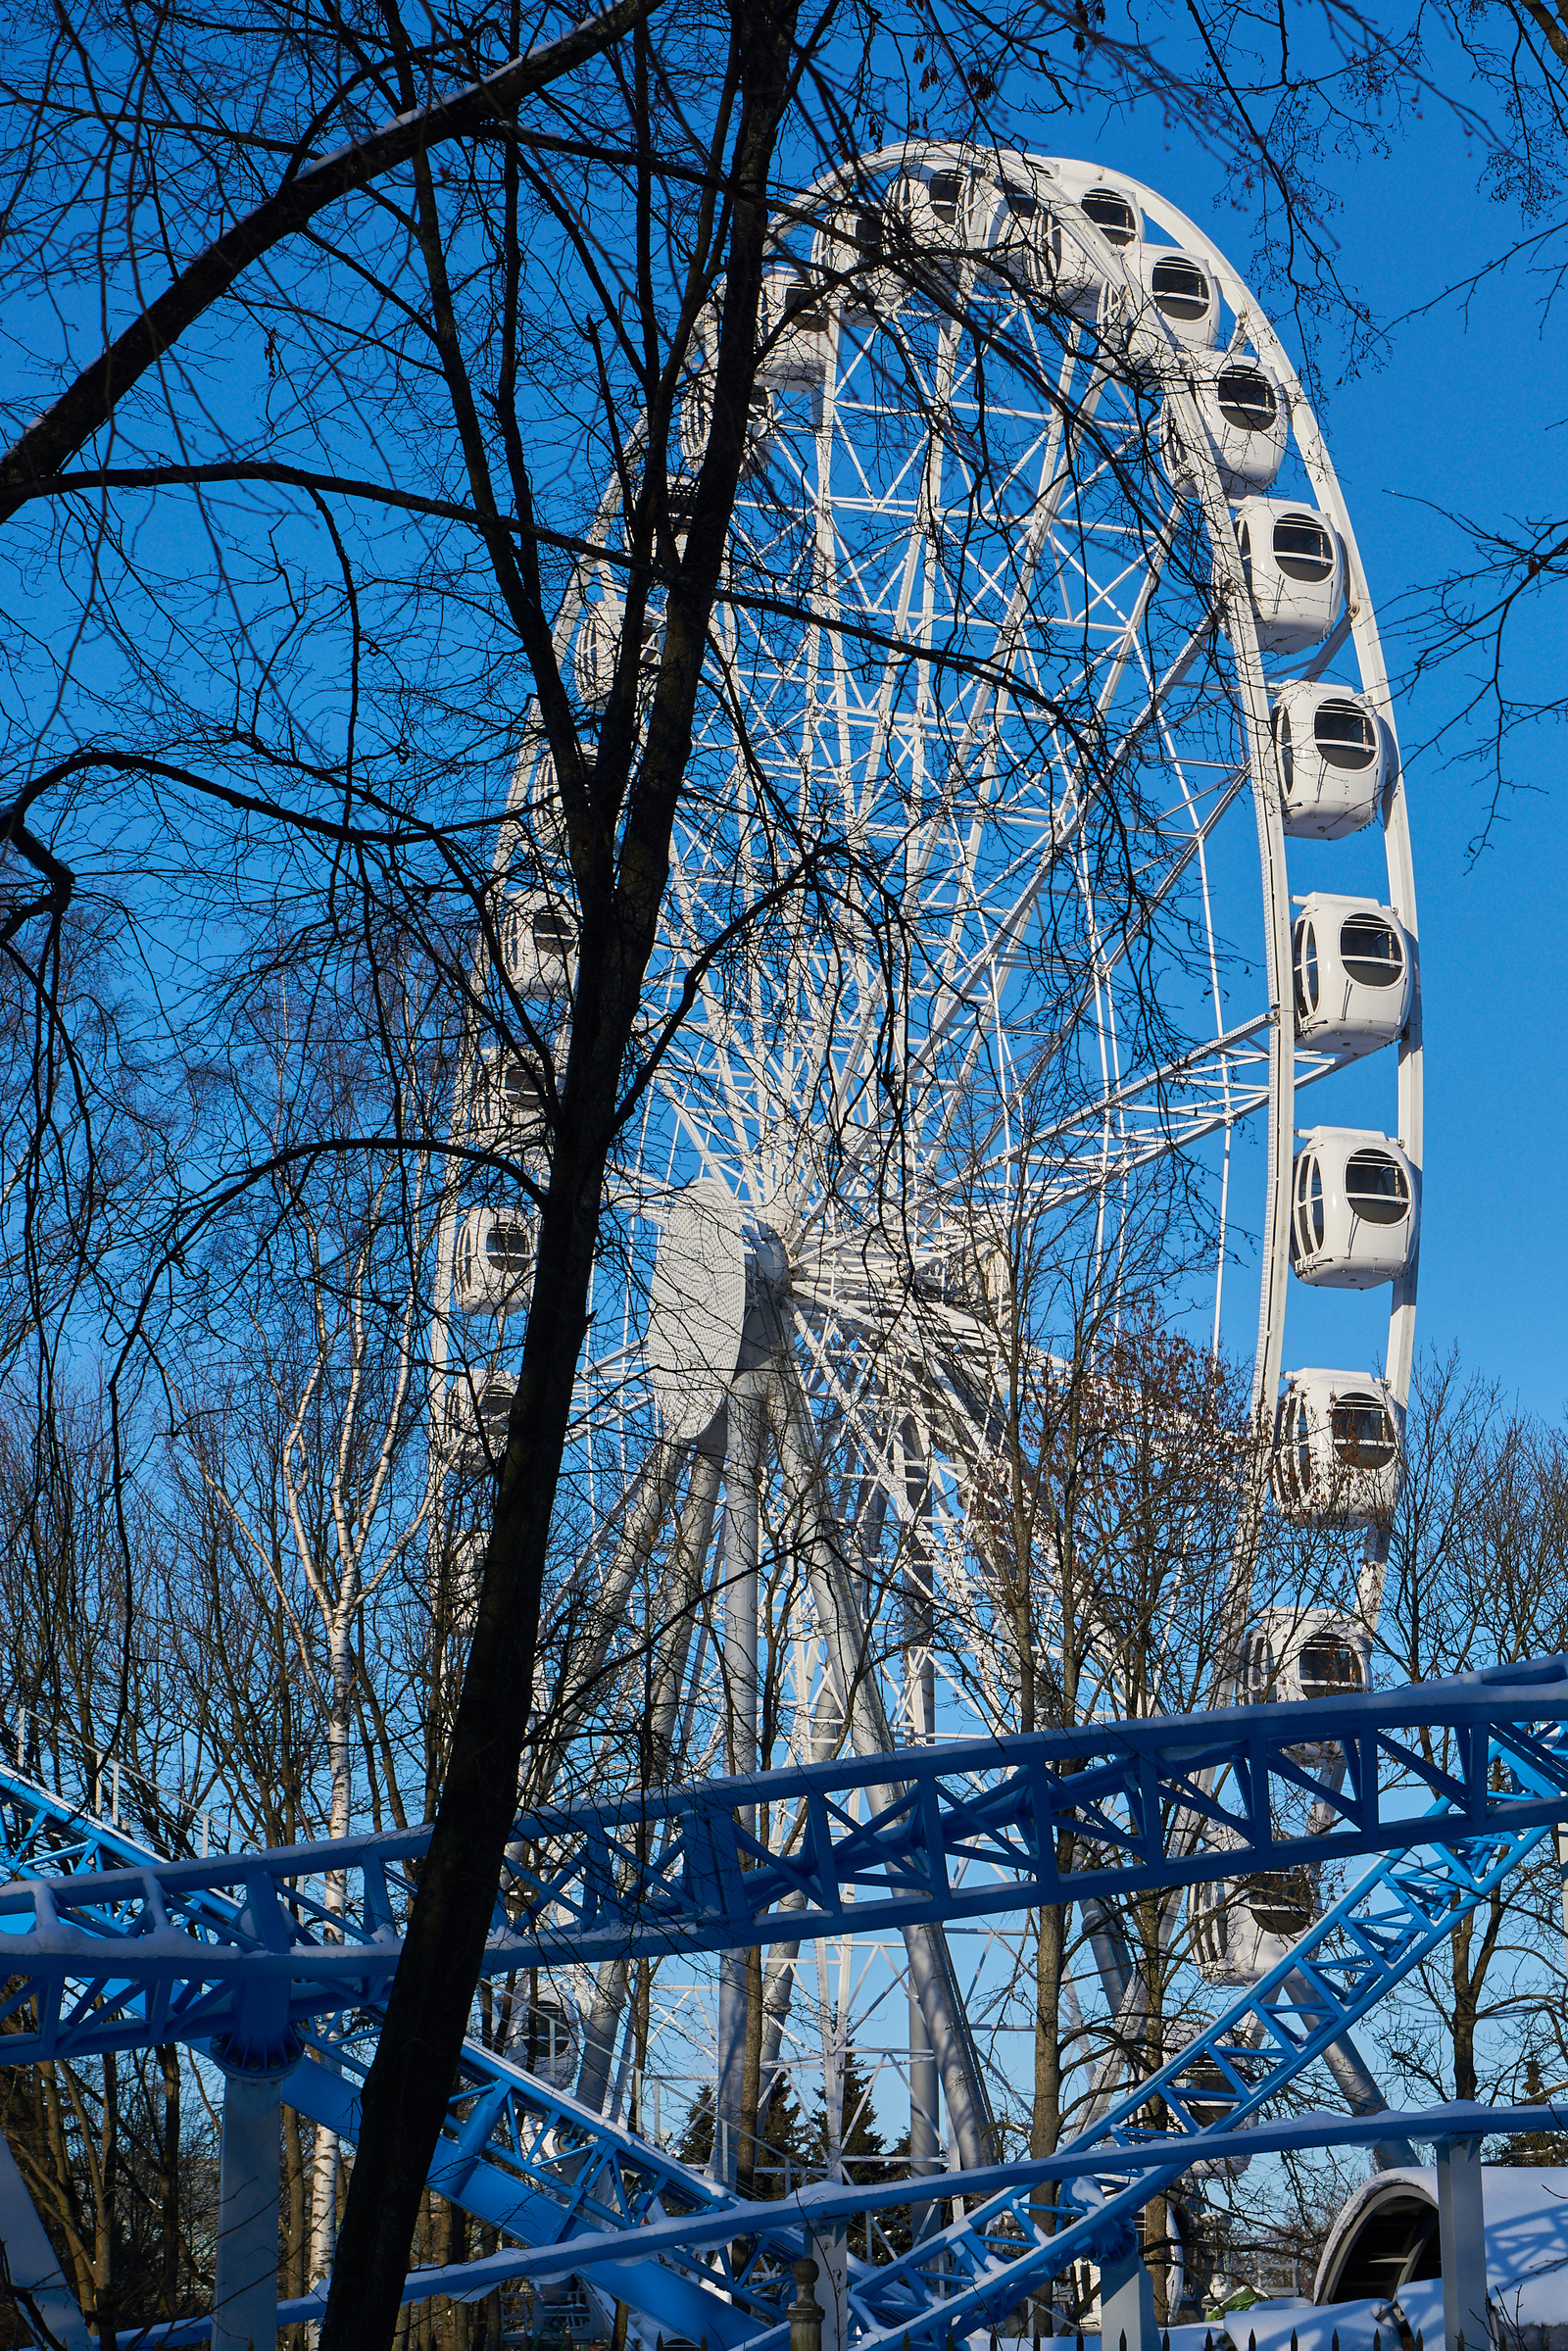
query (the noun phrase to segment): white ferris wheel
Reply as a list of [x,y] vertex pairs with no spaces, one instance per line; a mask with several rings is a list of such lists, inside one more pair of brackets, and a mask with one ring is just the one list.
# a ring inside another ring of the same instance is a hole
[[[1253,1400],[1276,1415],[1275,1506],[1375,1519],[1393,1495],[1412,1355],[1422,1140],[1419,984],[1410,841],[1389,685],[1352,527],[1311,407],[1262,308],[1207,236],[1152,190],[1083,162],[935,146],[864,157],[781,214],[763,298],[766,344],[649,997],[648,1033],[690,997],[648,1088],[616,1184],[593,1303],[566,1516],[576,1554],[556,1683],[556,1761],[585,1782],[729,1770],[1006,1726],[1009,1669],[967,1532],[998,1388],[998,1239],[1028,1214],[1102,1300],[1155,1235],[1174,1314],[1202,1347],[1253,1345]],[[894,2069],[909,2096],[911,2168],[987,2160],[997,2084],[971,2027],[988,1962],[922,1929],[895,1948],[774,1949],[765,1965],[762,2077],[840,2070],[848,2039]],[[500,968],[478,971],[496,1022],[464,1083],[461,1119],[517,1160],[544,1148],[538,1060],[567,1017],[576,927],[547,755],[520,763],[495,874]],[[623,2106],[658,2081],[713,2085],[713,2166],[735,2176],[748,1992],[743,1957],[709,1982],[663,1983],[636,2052],[625,1975],[556,1987],[581,2096]],[[528,1212],[494,1188],[448,1219],[437,1338],[443,1429],[505,1425],[507,1316],[527,1301]],[[618,642],[616,486],[557,633],[590,739]],[[1366,1673],[1361,1626],[1293,1614],[1267,1675],[1283,1695]],[[1363,1291],[1390,1305],[1386,1340],[1348,1297],[1312,1307],[1348,1315],[1336,1368],[1291,1369],[1286,1311],[1292,1297]],[[686,385],[679,439],[689,468],[701,458],[710,398],[701,363]]]

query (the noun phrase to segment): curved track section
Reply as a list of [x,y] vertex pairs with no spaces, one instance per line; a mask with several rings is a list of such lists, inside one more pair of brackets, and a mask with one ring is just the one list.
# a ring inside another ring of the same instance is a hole
[[[1423,1958],[1539,1844],[1568,1808],[1568,1664],[1559,1659],[1354,1703],[1338,1723],[1360,1782],[1339,1795],[1341,1853],[1398,1839],[1403,1848],[1372,1867],[1274,1968],[1231,2001],[1201,2035],[1060,2152],[1097,2163],[1066,2188],[1055,2233],[1048,2236],[1032,2204],[1035,2167],[898,2261],[849,2265],[850,2338],[866,2346],[941,2339],[999,2320],[1032,2285],[1077,2258],[1113,2256],[1144,2200],[1202,2157],[1203,2144],[1245,2126]],[[193,1937],[228,1954],[260,2014],[275,2016],[319,1923],[302,1880],[348,1857],[334,1845],[199,1862],[160,1863],[123,1832],[81,1815],[38,1787],[8,1773],[1,1780],[12,1886],[0,1899],[0,1927],[31,1960],[8,1995],[15,2020],[30,2001],[51,2054],[104,2047],[95,2017],[110,2015],[115,2045],[210,2034],[221,2017],[171,2002],[170,1918],[180,1913],[186,1951]],[[657,2256],[616,2271],[623,2288],[659,2327],[706,2330],[716,2343],[782,2343],[788,2264],[810,2215],[737,2202],[650,2144],[489,2052],[467,2044],[431,2183],[443,2194],[533,2245],[683,2218],[711,2249],[675,2252],[662,2231]],[[1288,1708],[1169,1724],[1162,1755],[1147,1723],[1127,1726],[1092,1773],[1098,1818],[1125,1843],[1132,1881],[1168,1886],[1193,1858],[1138,1848],[1146,1800],[1166,1777],[1227,1764],[1242,1795],[1230,1825],[1243,1822],[1274,1776],[1319,1787],[1292,1762]],[[298,2029],[303,2051],[288,2078],[289,2100],[351,2139],[358,2127],[357,2085],[373,2050],[375,2012]],[[1045,1761],[1032,1740],[993,1767],[1005,1803],[936,1843],[960,1854],[1009,1825],[1014,1840],[989,1898],[1038,1899],[1039,1879],[1017,1869]],[[1408,1769],[1420,1753],[1409,1730],[1437,1719],[1453,1726],[1463,1771],[1440,1782],[1437,1803],[1423,1816],[1379,1816],[1378,1761]],[[1152,2158],[1147,2105],[1163,2098],[1169,2158]],[[348,1925],[384,1950],[394,1921],[361,1913]],[[730,1817],[769,1785],[764,1779],[726,1788]],[[302,1916],[298,1944],[266,1927],[293,1907]],[[367,1884],[389,1886],[383,1856],[360,1853]],[[891,1820],[895,1880],[911,1848]]]

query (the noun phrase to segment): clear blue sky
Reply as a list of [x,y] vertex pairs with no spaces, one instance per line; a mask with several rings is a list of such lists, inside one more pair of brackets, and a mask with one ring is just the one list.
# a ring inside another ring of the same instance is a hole
[[[1552,1419],[1568,1413],[1567,1235],[1568,1090],[1561,1030],[1568,984],[1568,902],[1563,844],[1568,827],[1568,735],[1557,729],[1520,740],[1511,760],[1516,791],[1483,855],[1466,860],[1487,806],[1475,769],[1419,757],[1408,771],[1424,972],[1427,1065],[1426,1166],[1420,1306],[1421,1345],[1458,1346],[1464,1362]],[[1479,292],[1466,319],[1454,304],[1397,329],[1387,366],[1345,380],[1332,330],[1322,346],[1326,429],[1386,635],[1392,606],[1459,560],[1462,543],[1413,500],[1429,499],[1484,519],[1568,513],[1568,306],[1542,331],[1543,283],[1516,268]],[[1386,320],[1407,312],[1502,249],[1518,230],[1518,212],[1477,193],[1481,151],[1432,103],[1388,159],[1329,166],[1343,208],[1333,221],[1344,275]],[[1039,144],[1128,170],[1202,222],[1244,271],[1249,268],[1251,220],[1226,197],[1227,172],[1189,136],[1144,110],[1135,120],[1089,115],[1040,124]],[[1516,686],[1568,693],[1568,600],[1558,588],[1555,641],[1541,618],[1517,648]],[[1405,747],[1431,731],[1442,698],[1430,693],[1399,710]],[[1409,657],[1396,626],[1388,648],[1394,671]]]

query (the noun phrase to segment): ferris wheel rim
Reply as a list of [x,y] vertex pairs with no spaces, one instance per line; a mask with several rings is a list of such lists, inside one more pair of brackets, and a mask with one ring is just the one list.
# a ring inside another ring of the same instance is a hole
[[[1322,676],[1347,641],[1354,641],[1365,692],[1375,697],[1395,747],[1393,786],[1383,824],[1391,868],[1390,900],[1415,944],[1407,819],[1389,694],[1373,615],[1345,502],[1299,380],[1264,310],[1213,241],[1164,197],[1124,172],[1079,160],[1019,152],[1016,160],[1057,175],[1067,194],[1073,182],[1109,182],[1137,203],[1141,218],[1206,262],[1236,319],[1228,350],[1253,346],[1285,392],[1301,458],[1345,546],[1350,588],[1343,617],[1327,638],[1292,666],[1295,675]],[[1244,1085],[1236,1056],[1272,1027],[1273,1061],[1268,1094],[1272,1198],[1269,1240],[1261,1253],[1260,1280],[1283,1296],[1289,1259],[1285,1201],[1295,1088],[1344,1065],[1335,1059],[1284,1052],[1279,1032],[1290,1023],[1288,881],[1266,744],[1268,689],[1250,616],[1241,604],[1242,627],[1230,633],[1232,694],[1243,669],[1250,669],[1252,709],[1245,711],[1250,775],[1237,768],[1223,808],[1250,781],[1258,808],[1263,884],[1270,921],[1268,1003],[1264,1011],[1195,1045],[1191,1059],[1211,1055],[1219,1071],[1221,1102],[1189,1123],[1190,1139],[1235,1128],[1264,1106],[1257,1085]],[[979,157],[956,143],[891,145],[820,176],[776,217],[784,231],[799,223],[804,206],[901,168],[941,159],[1001,169],[1008,158]],[[606,574],[618,506],[618,484],[608,481],[594,534],[600,548],[574,575],[556,624],[557,645],[564,663],[592,602],[591,583]],[[1170,1077],[1170,1071],[1134,1069],[1122,1082],[1112,1036],[1112,1072],[1103,1092],[1063,1124],[1124,1116],[1137,1096]],[[1416,1268],[1413,1261],[1397,1286],[1392,1315],[1396,1340],[1391,1392],[1401,1406],[1407,1391]],[[1419,978],[1409,1038],[1400,1048],[1401,1138],[1412,1136],[1419,1164]],[[995,977],[1006,937],[992,934],[978,944],[951,995],[947,1020],[959,1021],[965,1001]],[[731,1182],[730,1167],[694,1123],[686,1130],[705,1179]],[[1282,1339],[1259,1348],[1256,1383],[1261,1399],[1278,1392]],[[1206,530],[1211,548],[1229,539],[1229,508],[1221,491],[1207,500]],[[771,1201],[754,1186],[737,1196],[749,1214],[766,1211]],[[532,759],[520,760],[513,799],[523,800]],[[1162,681],[1151,674],[1146,708],[1158,712]],[[1201,858],[1207,832],[1195,819],[1191,855]],[[811,1212],[819,1224],[832,1205],[823,1187]],[[1184,1146],[1167,1140],[1148,1146],[1150,1159]],[[932,1061],[942,1039],[939,1027],[920,1047]],[[1077,1180],[1085,1197],[1094,1189],[1094,1170],[1088,1165]],[[815,1256],[819,1272],[833,1251],[825,1235]],[[850,1303],[841,1290],[827,1310],[843,1314]],[[1014,927],[1028,909],[1014,905],[1008,916]],[[846,1255],[858,1246],[853,1234],[839,1243]],[[638,1212],[653,1210],[645,1183]],[[1228,692],[1223,678],[1210,690],[1222,701]],[[616,1351],[623,1361],[633,1350],[628,1341]],[[1260,835],[1270,826],[1273,839],[1263,850]],[[1266,1300],[1259,1318],[1268,1337]]]

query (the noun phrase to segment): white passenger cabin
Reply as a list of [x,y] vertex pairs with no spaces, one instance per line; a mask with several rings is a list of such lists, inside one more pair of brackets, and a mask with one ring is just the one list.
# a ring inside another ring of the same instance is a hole
[[1244,577],[1255,616],[1260,650],[1269,655],[1299,653],[1321,642],[1334,628],[1344,601],[1345,563],[1343,544],[1328,518],[1314,509],[1288,501],[1251,496],[1243,500],[1236,511],[1235,525]]
[[1248,1703],[1288,1703],[1302,1707],[1304,1736],[1288,1750],[1305,1768],[1320,1771],[1343,1761],[1343,1746],[1337,1739],[1314,1736],[1315,1708],[1339,1698],[1359,1695],[1371,1687],[1371,1641],[1363,1625],[1336,1610],[1277,1608],[1262,1612],[1250,1626],[1244,1640],[1240,1694]]
[[1388,772],[1388,743],[1385,730],[1368,696],[1327,680],[1287,682],[1275,691],[1271,722],[1280,773],[1282,821],[1287,835],[1332,840],[1347,837],[1372,822],[1379,810]]
[[1293,961],[1297,1033],[1299,1044],[1336,1054],[1359,1055],[1379,1049],[1400,1036],[1409,1014],[1412,974],[1412,945],[1393,910],[1370,900],[1315,893],[1303,900],[1293,929]]
[[973,165],[941,154],[912,164],[894,180],[889,203],[890,223],[897,229],[903,257],[914,261],[917,266],[948,265],[963,257],[969,249],[972,219],[975,211],[974,186],[977,176]]
[[[1267,491],[1276,479],[1286,450],[1288,423],[1284,399],[1272,375],[1255,359],[1228,357],[1197,361],[1187,371],[1186,390],[1197,407],[1225,495],[1233,500]],[[1175,486],[1189,491],[1197,487],[1197,469],[1185,437],[1191,430],[1177,415],[1174,399],[1166,397],[1158,429],[1158,450],[1164,469]]]
[[1066,204],[1054,184],[1054,169],[1021,155],[1004,153],[991,173],[976,176],[970,187],[968,235],[971,247],[986,269],[1006,278],[1010,283],[1057,301],[1069,310],[1093,315],[1102,274],[1077,208]]
[[1278,1608],[1264,1611],[1250,1623],[1244,1638],[1240,1694],[1247,1703],[1311,1703],[1363,1693],[1370,1686],[1371,1638],[1362,1625],[1339,1611]]
[[[825,378],[829,360],[830,331],[827,312],[815,285],[796,269],[775,269],[764,279],[761,319],[764,342],[758,372],[764,389],[771,391],[805,390],[812,395],[818,394]],[[813,422],[818,420],[816,407],[812,407]]]
[[1101,318],[1108,284],[1125,294],[1115,257],[1133,261],[1142,236],[1142,217],[1130,195],[1107,184],[1095,186],[1076,204],[1052,185],[1046,170],[1024,158],[1003,157],[1000,181],[994,173],[974,183],[970,198],[969,243],[991,266],[1087,320]]
[[533,1259],[532,1219],[523,1207],[502,1210],[482,1206],[466,1213],[459,1222],[454,1243],[453,1285],[455,1301],[463,1312],[490,1312],[502,1317],[525,1305]]
[[1405,1271],[1415,1251],[1418,1220],[1418,1175],[1399,1144],[1377,1131],[1320,1126],[1303,1137],[1294,1166],[1291,1242],[1292,1266],[1298,1280],[1315,1287],[1366,1290],[1394,1280]]
[[547,1132],[546,1101],[538,1068],[522,1055],[492,1051],[476,1054],[470,1075],[466,1117],[467,1127],[474,1140],[487,1140],[504,1149],[522,1150],[543,1142]]
[[1129,361],[1138,366],[1173,363],[1175,356],[1209,352],[1215,342],[1219,320],[1219,291],[1208,266],[1197,257],[1173,248],[1140,245],[1125,257],[1131,283],[1125,289],[1108,289],[1105,318],[1106,332],[1123,329]]
[[503,965],[511,985],[525,1000],[564,1004],[569,997],[576,947],[575,916],[564,899],[538,889],[508,893],[500,912],[499,933]]
[[1351,1528],[1386,1522],[1392,1515],[1399,1486],[1400,1452],[1397,1419],[1389,1384],[1378,1375],[1313,1368],[1290,1373],[1279,1405],[1272,1481],[1275,1499],[1284,1517],[1296,1524],[1326,1524]]
[[1078,209],[1106,242],[1116,250],[1124,252],[1136,245],[1143,237],[1143,220],[1139,207],[1129,192],[1108,182],[1102,182],[1090,188],[1078,201]]
[[1200,1971],[1208,1983],[1241,1986],[1256,1982],[1312,1924],[1319,1908],[1312,1871],[1304,1866],[1285,1870],[1255,1873],[1241,1880],[1219,1880],[1192,1887],[1188,1895],[1188,1918]]
[[460,1374],[449,1387],[446,1413],[451,1468],[466,1476],[498,1469],[505,1451],[511,1411],[517,1381],[512,1376],[501,1372],[477,1373],[470,1382]]
[[885,229],[881,207],[869,197],[851,192],[831,205],[826,221],[816,230],[811,247],[811,279],[820,294],[841,310],[874,310],[885,282]]

